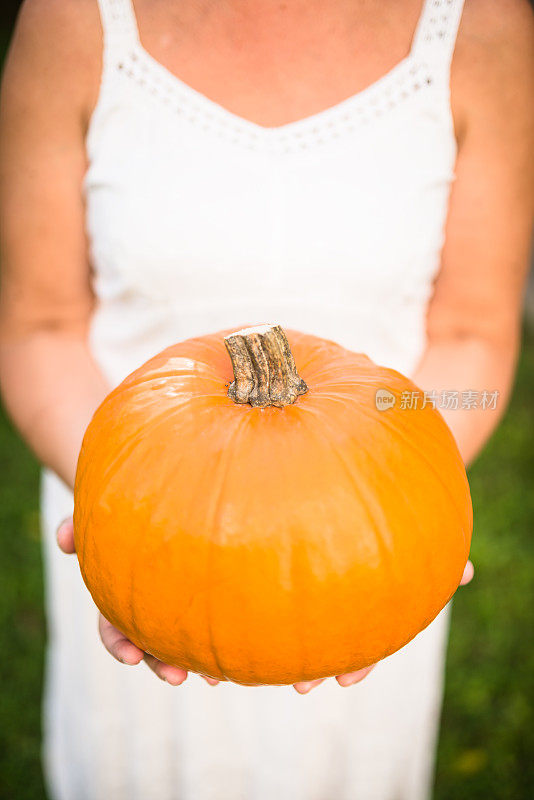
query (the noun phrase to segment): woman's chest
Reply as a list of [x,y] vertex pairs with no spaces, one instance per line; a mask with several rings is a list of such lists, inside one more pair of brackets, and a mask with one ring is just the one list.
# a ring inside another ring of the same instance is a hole
[[364,293],[406,292],[432,279],[442,242],[443,227],[455,152],[450,136],[436,137],[436,124],[432,114],[415,117],[407,110],[377,125],[371,102],[347,114],[318,116],[309,123],[289,127],[271,136],[253,126],[232,128],[233,119],[212,121],[206,109],[190,110],[190,118],[174,125],[152,113],[113,113],[103,127],[86,180],[88,226],[98,287],[104,292],[130,290],[154,298],[176,292],[193,303],[208,287],[225,294],[247,291],[257,293],[284,291],[341,303]]
[[422,0],[295,0],[289,3],[260,0],[250,4],[243,0],[184,0],[178,3],[167,0],[135,0],[135,10],[141,41],[148,52],[172,73],[200,92],[241,117],[269,127],[283,125],[290,121],[303,118],[333,105],[372,84],[407,55],[421,10]]

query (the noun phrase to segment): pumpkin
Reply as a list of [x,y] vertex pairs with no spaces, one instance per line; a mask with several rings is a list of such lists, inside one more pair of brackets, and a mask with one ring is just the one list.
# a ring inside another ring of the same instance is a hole
[[[431,406],[406,410],[398,398],[417,389],[409,379],[329,340],[276,326],[264,325],[189,339],[165,350],[128,376],[102,403],[87,429],[80,454],[75,485],[75,540],[82,575],[99,610],[136,645],[167,663],[212,677],[248,685],[295,683],[357,670],[376,662],[405,645],[434,619],[457,589],[469,553],[473,514],[465,469],[453,438],[440,413]],[[385,391],[398,402],[381,411],[375,398]]]

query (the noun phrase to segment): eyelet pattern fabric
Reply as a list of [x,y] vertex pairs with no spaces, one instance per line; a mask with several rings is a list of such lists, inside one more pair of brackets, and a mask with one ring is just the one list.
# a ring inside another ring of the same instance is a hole
[[[431,92],[440,76],[436,74],[436,54],[452,52],[457,26],[458,0],[426,0],[409,55],[367,88],[327,109],[300,120],[277,127],[269,128],[258,125],[234,114],[183,82],[148,53],[141,43],[131,0],[101,0],[108,41],[106,56],[113,77],[134,86],[185,123],[220,136],[242,148],[283,153],[306,151],[351,134],[388,115],[415,95]],[[439,67],[447,63],[447,56],[439,58]]]

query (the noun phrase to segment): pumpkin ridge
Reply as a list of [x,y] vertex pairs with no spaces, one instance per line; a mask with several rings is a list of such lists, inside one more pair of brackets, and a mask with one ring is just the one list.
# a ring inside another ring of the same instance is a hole
[[[328,354],[330,359],[332,358],[332,353],[336,352],[336,358],[339,352],[344,350],[341,345],[332,342],[329,344],[334,346],[325,347],[323,343],[320,341],[314,345],[312,350],[308,345],[306,348],[307,352],[307,356],[303,358],[297,357],[299,364],[299,369],[302,373],[306,372],[308,376],[315,378],[315,371],[326,371],[324,365],[325,354]],[[290,335],[292,333],[286,330],[290,344],[293,347],[294,342],[299,348],[299,343],[294,341],[294,336]],[[314,369],[313,365],[316,360],[320,361],[318,367]],[[311,336],[310,334],[310,338],[317,338]]]
[[221,376],[216,372],[214,366],[203,362],[197,361],[195,363],[203,366],[211,375],[191,368],[187,370],[169,369],[161,372],[156,370],[140,375],[135,379],[125,384],[123,388],[127,391],[141,387],[144,387],[154,381],[165,381],[179,378],[184,379],[188,379],[192,383],[196,381],[213,381],[220,385],[221,380]]
[[[80,531],[83,539],[82,546],[82,556],[81,563],[85,565],[87,554],[87,543],[88,539],[86,532],[93,510],[95,497],[98,493],[100,482],[95,482],[93,488],[93,492],[88,494],[85,505],[86,510],[83,527]],[[121,462],[127,459],[135,449],[137,442],[135,441],[127,440],[122,443],[117,456],[110,461],[103,473],[99,473],[103,479],[108,476],[110,471],[116,467],[119,468]],[[91,454],[91,448],[85,450],[85,455],[87,466],[90,467],[93,461]],[[75,507],[74,520],[74,527],[77,539],[79,535],[76,523],[76,509]],[[75,484],[84,480],[82,474],[78,477],[77,473]],[[84,576],[84,571],[82,568],[82,576]],[[80,466],[80,462],[78,462],[78,467]]]
[[[302,576],[299,577],[298,558],[295,558],[294,538],[291,530],[287,527],[284,538],[285,552],[290,552],[291,565],[289,571],[292,577],[292,584],[294,588],[291,600],[294,621],[293,626],[296,634],[294,638],[299,648],[299,655],[302,675],[304,666],[309,663],[310,659],[309,649],[304,636],[298,636],[298,631],[307,629],[303,624],[306,614],[306,603],[301,600],[305,595],[305,588]],[[300,418],[307,436],[309,435],[309,430],[302,417],[302,412],[305,408],[305,404],[291,406],[291,411]],[[329,542],[325,539],[325,553],[332,549]],[[292,482],[288,479],[282,483],[282,487],[289,487]]]
[[[443,480],[440,474],[436,469],[431,460],[429,460],[424,452],[414,447],[413,443],[401,430],[398,426],[392,424],[391,420],[387,419],[387,412],[383,412],[381,419],[383,425],[391,431],[414,451],[418,453],[419,457],[430,469],[437,478],[439,483],[443,484],[461,523],[463,519],[462,514],[454,498],[454,495],[449,486]],[[370,419],[374,424],[378,423],[375,415],[358,404],[358,412]],[[441,424],[451,436],[449,428],[441,415],[438,411],[428,408],[429,412],[435,411],[440,420]],[[463,525],[462,523],[461,529],[464,534],[464,539],[467,545],[467,540]],[[356,402],[356,400],[347,396],[346,402]],[[457,446],[453,438],[451,439],[457,452]],[[431,431],[426,431],[427,436],[433,435]],[[330,394],[327,398],[330,399]]]
[[[112,458],[107,461],[103,471],[100,463],[99,480],[93,488],[93,495],[99,491],[100,485],[108,475],[110,471],[121,468],[122,464],[136,448],[145,436],[151,436],[162,423],[166,423],[171,416],[180,412],[183,403],[175,404],[169,403],[166,407],[153,415],[149,422],[145,422],[142,433],[139,438],[135,436],[123,442],[117,450]],[[89,468],[93,460],[92,451],[93,442],[82,442],[82,449],[85,460]],[[189,401],[204,399],[204,395],[194,395]],[[127,404],[123,401],[120,405],[120,414],[124,413],[122,406]],[[100,407],[104,414],[104,408],[109,411],[108,407],[103,403]],[[86,502],[86,506],[92,505],[90,495]],[[104,427],[111,427],[107,418],[104,423]],[[101,415],[98,409],[93,418]],[[80,458],[78,465],[82,464]],[[137,408],[134,413],[139,413]],[[108,400],[113,396],[109,395]]]
[[216,470],[217,477],[214,482],[213,490],[212,514],[205,518],[210,521],[209,527],[214,533],[219,532],[218,540],[215,535],[209,536],[207,551],[206,568],[205,572],[206,578],[205,584],[208,588],[206,605],[207,617],[206,623],[211,654],[215,664],[221,675],[227,680],[226,673],[219,656],[214,634],[212,617],[213,585],[211,578],[215,547],[220,544],[220,525],[215,524],[220,514],[224,485],[228,475],[228,465],[232,462],[238,443],[243,435],[244,429],[248,426],[250,418],[249,414],[242,414],[236,421],[234,427],[228,426],[228,439],[230,443],[223,452],[223,456]]
[[[346,460],[341,454],[337,444],[327,439],[323,432],[319,430],[319,434],[330,444],[330,447],[342,465],[351,482],[354,486],[357,494],[362,500],[362,506],[374,532],[374,536],[381,554],[381,562],[382,566],[386,565],[390,578],[393,577],[395,585],[401,587],[403,582],[399,583],[398,576],[392,568],[391,561],[391,550],[388,551],[384,538],[374,516],[370,511],[368,504],[368,491],[362,494],[360,484],[356,482],[355,477]],[[332,418],[326,414],[322,415],[308,405],[305,407],[305,411],[320,418],[321,424],[339,434],[339,430]],[[396,490],[406,503],[406,508],[410,509],[412,504],[404,491],[399,491],[399,486],[393,482]],[[380,470],[380,465],[367,447],[362,446],[368,458],[376,464]],[[425,628],[437,615],[439,611],[424,624]],[[381,660],[395,650],[382,653]],[[456,590],[457,585],[448,596],[447,603]],[[419,634],[414,634],[406,643]],[[443,485],[440,480],[437,485]],[[413,449],[417,457],[417,451]],[[378,503],[373,504],[378,507]],[[424,530],[422,533],[424,539]],[[461,529],[463,534],[463,526]]]
[[[383,421],[386,427],[395,433],[398,438],[414,452],[418,455],[419,459],[429,468],[436,478],[438,483],[443,486],[451,502],[451,506],[455,509],[456,514],[460,523],[460,528],[464,537],[464,541],[467,546],[467,537],[470,540],[471,533],[464,530],[464,519],[449,483],[444,481],[441,475],[423,450],[416,448],[407,435],[397,427],[393,425],[387,419]],[[446,423],[438,412],[436,412],[447,432],[450,432]],[[458,457],[458,461],[462,464],[455,441],[453,440]]]
[[[84,528],[88,526],[94,503],[94,498],[99,492],[101,486],[106,484],[110,473],[117,477],[129,458],[139,446],[143,446],[143,440],[153,435],[158,428],[167,424],[172,408],[167,407],[154,416],[136,436],[124,440],[113,458],[109,460],[104,469],[99,469],[99,479],[94,484],[92,494],[88,495],[84,506],[90,510],[86,515]],[[86,564],[88,540],[84,529],[81,563]],[[90,446],[85,452],[86,463],[90,466],[93,462],[92,450]],[[174,410],[178,414],[181,409],[181,404]],[[82,568],[82,576],[87,585],[86,577]],[[191,399],[202,399],[202,396],[196,396]],[[133,603],[129,604],[134,615]],[[142,532],[137,542],[138,546],[142,536]],[[140,630],[135,623],[136,631]],[[120,629],[120,625],[115,626]],[[133,570],[132,575],[136,573]]]
[[[137,622],[138,614],[136,610],[136,599],[139,592],[135,580],[135,576],[143,572],[137,568],[145,556],[145,550],[144,545],[150,532],[148,525],[146,529],[141,530],[136,540],[134,549],[135,553],[132,563],[131,573],[132,577],[130,584],[130,600],[129,605],[130,609],[132,626],[135,630],[137,637],[137,641],[147,653],[151,651],[144,643],[144,637]],[[169,409],[167,408],[151,420],[149,425],[151,435],[161,425],[167,422]],[[144,440],[147,432],[145,429],[141,435],[134,441],[134,447],[144,444]],[[174,467],[185,458],[185,454],[180,453]],[[207,407],[208,416],[212,415],[213,409],[209,407]],[[176,408],[177,413],[181,410],[181,405]],[[119,468],[125,463],[123,458]],[[119,629],[121,625],[116,625]],[[119,478],[119,475],[114,476]]]
[[[357,495],[360,501],[360,507],[364,510],[374,534],[373,538],[376,542],[380,557],[381,566],[386,568],[390,576],[389,584],[402,588],[402,583],[398,579],[396,572],[392,569],[391,560],[391,551],[385,543],[385,538],[382,533],[381,528],[368,505],[367,493],[362,491],[345,459],[341,456],[338,446],[326,437],[322,432],[311,429],[302,419],[303,423],[315,438],[321,438],[335,455],[341,465],[351,484],[355,487]],[[326,414],[322,415],[319,410],[308,406],[300,406],[301,410],[319,419],[324,424],[330,425],[331,429],[340,432],[331,424],[331,420]],[[377,654],[376,661],[379,661],[399,649],[400,645],[383,651]],[[346,671],[352,671],[355,667],[355,661],[347,666]],[[417,634],[413,634],[405,641],[410,641]],[[331,674],[322,677],[332,677]],[[369,454],[366,448],[365,453]],[[388,579],[384,582],[388,584]]]
[[[394,577],[394,582],[398,583],[397,575],[393,573],[389,558],[384,559],[384,555],[388,556],[391,552],[391,548],[386,545],[385,541],[387,537],[384,537],[374,515],[371,511],[368,504],[368,492],[362,490],[345,458],[342,456],[336,443],[330,442],[322,432],[312,431],[313,435],[321,437],[327,444],[341,464],[344,471],[348,477],[350,482],[355,488],[358,497],[374,532],[374,538],[376,539],[378,548],[381,554],[381,559],[382,563],[387,562],[390,578]],[[320,419],[321,423],[328,425],[333,431],[335,429],[327,415],[322,415],[317,409],[313,409],[307,406],[305,411]],[[370,455],[366,449],[366,454]]]

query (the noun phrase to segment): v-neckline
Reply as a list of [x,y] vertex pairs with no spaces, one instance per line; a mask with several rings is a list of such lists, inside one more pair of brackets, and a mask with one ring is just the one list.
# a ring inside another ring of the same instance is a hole
[[406,77],[415,76],[418,70],[416,55],[416,46],[420,36],[429,0],[423,0],[422,6],[413,36],[408,54],[395,64],[385,73],[357,92],[319,111],[277,126],[265,126],[234,112],[183,80],[148,51],[142,42],[135,10],[133,0],[128,0],[136,38],[132,44],[131,59],[142,62],[145,71],[153,70],[161,80],[165,82],[170,93],[177,93],[191,100],[196,108],[210,118],[218,117],[220,121],[234,128],[237,133],[248,133],[255,137],[284,138],[310,130],[318,130],[328,123],[350,114],[359,107],[364,106],[367,100],[371,101],[383,90],[392,89],[397,82],[401,85]]
[[380,90],[392,85],[412,69],[415,76],[417,68],[411,53],[405,57],[379,78],[359,91],[317,112],[277,126],[264,126],[232,111],[185,82],[149,53],[139,41],[137,45],[137,54],[139,59],[145,62],[147,68],[155,70],[162,79],[166,81],[172,91],[173,87],[180,94],[189,96],[195,106],[205,112],[211,117],[215,115],[241,129],[246,130],[260,136],[278,136],[316,127],[334,118],[338,118],[353,111],[355,107],[365,105],[366,100],[376,95]]

